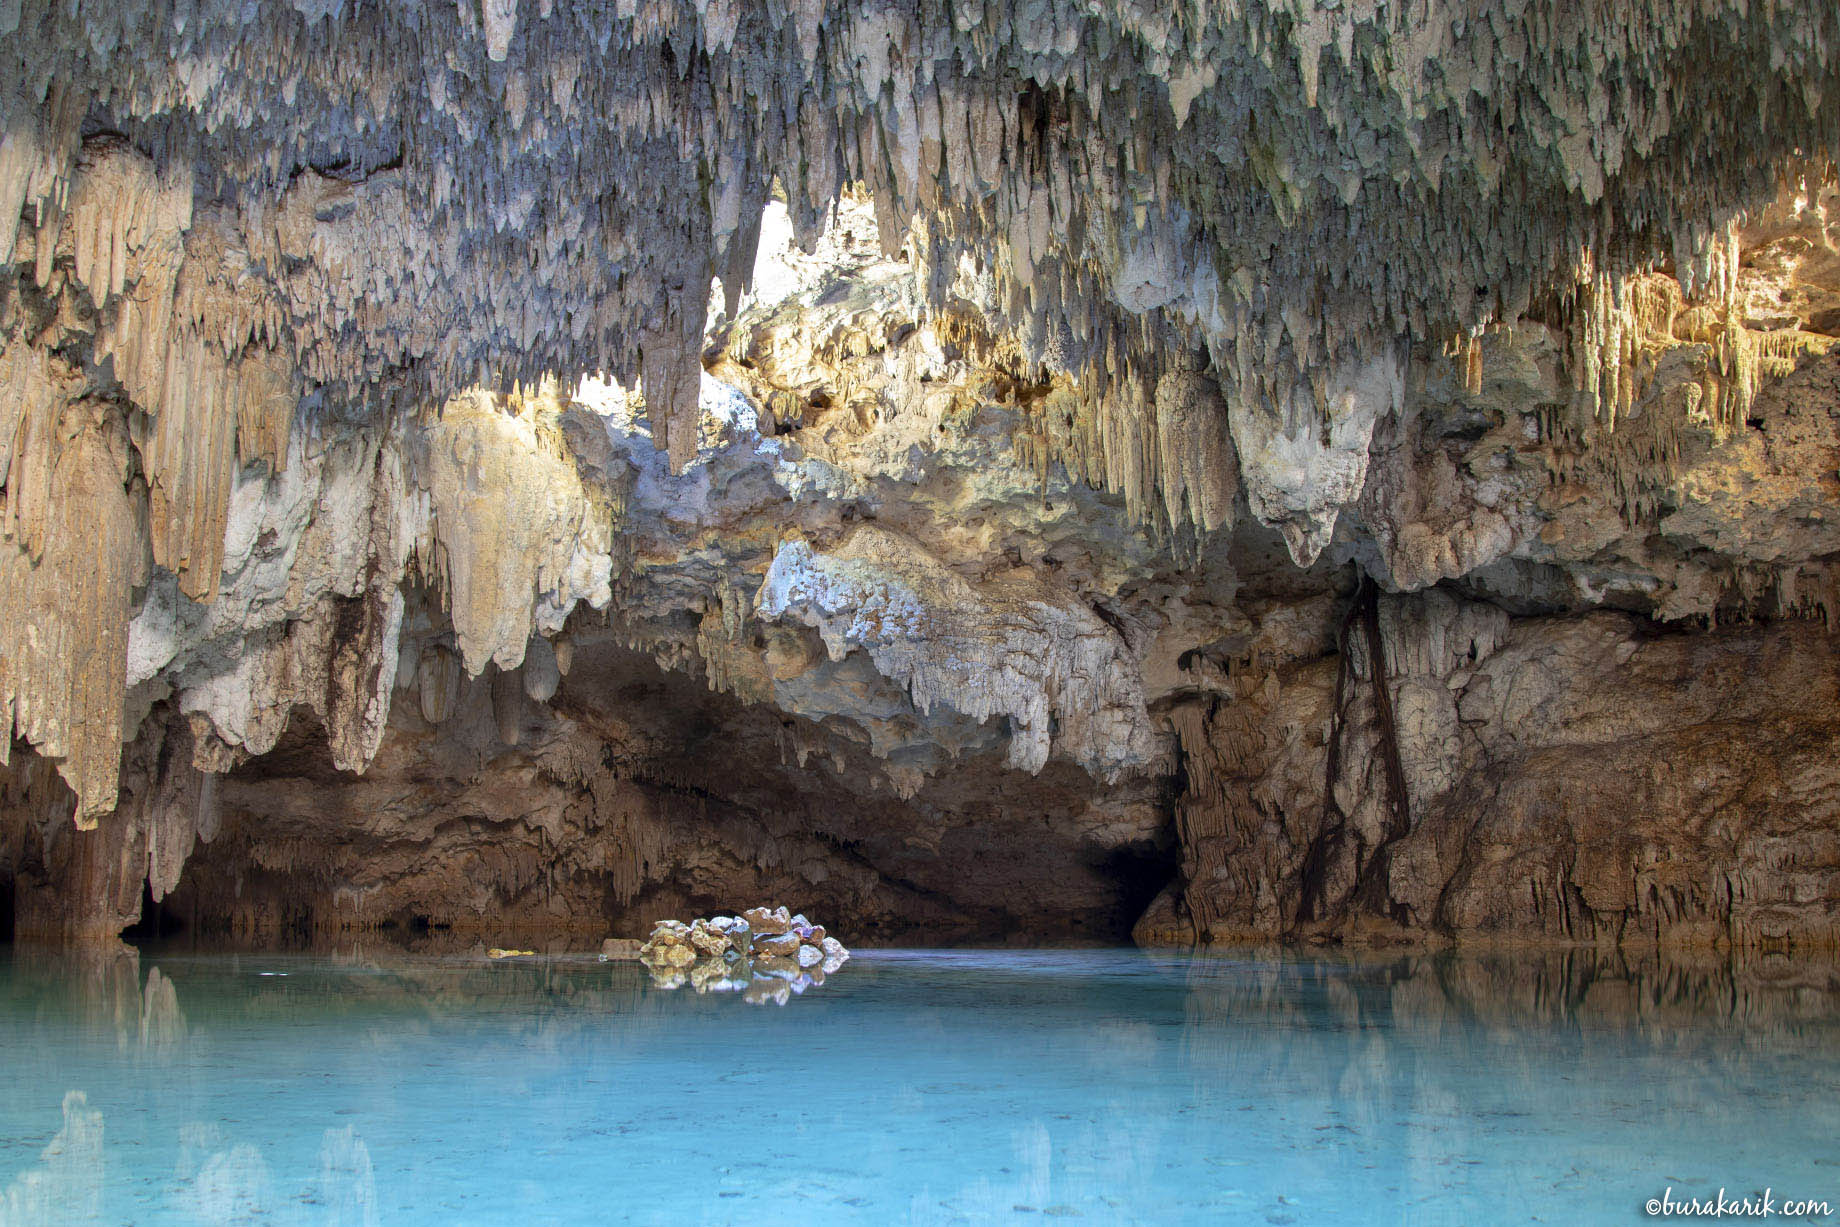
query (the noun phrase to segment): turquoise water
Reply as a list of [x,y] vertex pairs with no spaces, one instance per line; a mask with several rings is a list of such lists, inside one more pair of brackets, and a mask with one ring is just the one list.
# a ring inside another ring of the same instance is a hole
[[78,960],[0,948],[0,1223],[542,1224],[553,1223],[1356,1223],[1637,1222],[1649,1197],[1761,1191],[1840,1202],[1840,1002],[1832,969],[1636,969],[1586,958],[1472,960],[1191,957],[1130,951],[860,952],[842,971],[780,1007],[652,987],[637,965],[566,959],[497,962],[401,956],[146,955]]

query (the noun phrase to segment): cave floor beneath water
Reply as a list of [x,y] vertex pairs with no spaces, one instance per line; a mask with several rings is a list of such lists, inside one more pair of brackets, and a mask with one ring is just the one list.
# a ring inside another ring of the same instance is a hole
[[372,955],[139,953],[85,956],[0,947],[0,1221],[143,1223],[984,1223],[1079,1217],[1088,1222],[1634,1222],[1650,1197],[1761,1192],[1840,1203],[1840,978],[1832,967],[1648,967],[1583,955],[1344,957],[1317,954],[1193,955],[1130,950],[868,951],[782,1007],[653,986],[640,965],[575,958],[500,960]]

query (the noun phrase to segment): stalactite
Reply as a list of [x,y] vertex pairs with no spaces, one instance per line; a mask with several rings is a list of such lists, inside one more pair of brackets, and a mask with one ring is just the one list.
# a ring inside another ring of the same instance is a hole
[[421,651],[416,672],[420,711],[426,720],[437,725],[446,721],[454,712],[462,683],[461,662],[457,653],[443,645],[430,645]]
[[670,842],[668,825],[657,812],[655,803],[629,782],[614,780],[603,775],[596,778],[591,787],[603,858],[602,867],[608,873],[614,897],[621,905],[631,902],[665,861]]
[[59,427],[73,391],[80,386],[47,352],[14,334],[0,350],[0,459],[6,462],[3,470],[7,495],[4,511],[0,513],[0,530],[35,560],[42,554],[52,495],[54,462],[57,456]]
[[507,670],[494,667],[490,677],[490,691],[492,711],[500,742],[507,746],[516,747],[521,741],[526,698],[519,669],[515,668]]
[[75,819],[86,830],[116,805],[130,600],[139,552],[137,527],[126,484],[129,470],[128,443],[117,419],[103,403],[85,400],[66,403],[55,417],[29,403],[25,444],[14,443],[14,472],[24,476],[8,480],[0,540],[0,711],[8,742],[15,730],[58,765],[77,798]]
[[115,138],[98,138],[86,144],[75,170],[66,226],[73,246],[73,276],[85,288],[102,321],[96,359],[110,359],[116,377],[142,412],[135,438],[148,477],[154,561],[177,574],[187,595],[206,602],[217,594],[229,494],[238,462],[260,459],[276,467],[284,456],[296,399],[288,363],[272,349],[281,341],[279,314],[263,282],[254,278],[227,220],[215,215],[194,222],[192,168],[179,162],[157,171],[152,160]]
[[[1149,22],[1130,4],[1052,1],[1026,21],[973,24],[936,0],[862,17],[819,4],[757,7],[592,0],[433,14],[330,6],[325,13],[267,0],[252,11],[165,21],[144,6],[30,9],[7,46],[0,217],[32,213],[39,285],[52,276],[77,125],[92,100],[174,180],[197,169],[201,193],[235,206],[255,277],[268,283],[304,375],[338,398],[375,405],[436,400],[460,387],[600,369],[646,387],[656,435],[680,469],[692,458],[697,356],[711,277],[736,295],[775,171],[800,236],[809,237],[849,185],[868,188],[882,245],[910,251],[932,307],[945,308],[968,264],[1034,361],[1071,374],[1101,403],[1119,378],[1155,386],[1171,356],[1205,351],[1229,405],[1282,424],[1300,388],[1333,420],[1323,386],[1406,343],[1511,320],[1589,263],[1613,284],[1679,251],[1696,260],[1730,211],[1765,199],[1790,160],[1832,149],[1840,98],[1831,55],[1840,20],[1827,6],[1674,5],[1643,23],[1556,22],[1550,4],[1431,5],[1409,15],[1368,5],[1332,23],[1260,3]],[[116,228],[82,228],[85,267],[116,269]]]
[[432,498],[433,534],[423,570],[437,579],[454,624],[455,642],[468,674],[478,675],[490,661],[505,670],[519,666],[534,630],[555,633],[578,600],[602,609],[610,600],[612,511],[603,493],[585,487],[554,421],[560,407],[553,384],[542,391],[512,398],[503,408],[490,393],[477,392],[454,398],[420,436],[419,479]]
[[[169,656],[179,644],[139,666],[146,671],[166,670],[177,679],[178,706],[204,720],[228,754],[265,754],[277,744],[297,706],[315,713],[323,724],[334,766],[360,772],[368,765],[384,733],[400,660],[408,561],[422,533],[423,498],[408,482],[400,438],[370,434],[345,440],[332,452],[307,460],[298,448],[289,471],[251,479],[243,488],[235,521],[237,583],[217,601],[261,620],[240,628],[238,651],[199,670]],[[166,603],[183,599],[175,594],[145,607],[135,626],[153,640],[171,635],[185,612]],[[261,538],[279,532],[291,535],[266,547],[280,551],[281,567],[253,558],[264,550]]]
[[549,640],[541,636],[533,636],[526,650],[522,670],[522,679],[527,696],[534,702],[546,703],[555,695],[561,680],[556,653]]
[[114,815],[80,829],[69,822],[74,796],[64,780],[64,767],[36,754],[16,758],[0,784],[0,803],[30,822],[27,838],[37,849],[25,858],[16,888],[14,927],[17,936],[56,940],[112,940],[139,916],[148,862],[143,824]]
[[109,821],[124,823],[139,830],[145,850],[145,879],[153,901],[160,902],[175,889],[197,842],[211,842],[220,826],[216,774],[199,769],[194,760],[194,743],[188,719],[176,717],[146,734],[145,761],[137,762],[135,795]]
[[[436,725],[489,694],[502,741],[514,745],[558,695],[572,650],[558,634],[578,604],[610,605],[615,551],[648,567],[651,540],[617,544],[615,518],[636,482],[696,519],[745,451],[699,410],[712,279],[731,319],[743,303],[770,194],[809,244],[847,197],[883,252],[913,274],[899,319],[942,364],[993,378],[951,390],[955,409],[1007,412],[1046,495],[1052,463],[1119,500],[1072,491],[1079,514],[1122,503],[1166,557],[1194,563],[1241,499],[1305,567],[1343,544],[1378,423],[1401,419],[1413,346],[1453,336],[1467,395],[1481,395],[1486,330],[1560,305],[1579,397],[1549,425],[1554,479],[1613,489],[1629,524],[1656,522],[1689,423],[1737,433],[1765,380],[1833,342],[1744,312],[1734,219],[1840,133],[1840,14],[1830,5],[1673,4],[1633,22],[1566,21],[1553,0],[1352,7],[1332,22],[1309,5],[1180,3],[1167,14],[1120,0],[1043,0],[1025,16],[925,0],[863,13],[840,5],[490,0],[483,8],[156,0],[119,6],[13,5],[0,67],[0,711],[72,784],[80,822],[107,811],[117,790],[130,595],[145,586],[131,725],[171,686],[173,707],[199,722],[197,761],[221,764],[275,747],[297,704],[322,718],[335,767],[361,771],[378,751],[400,659]],[[963,566],[873,526],[849,536],[804,486],[789,492],[804,536],[779,549],[757,613],[732,578],[762,566],[773,536],[701,532],[695,578],[630,625],[647,654],[742,698],[779,699],[782,678],[752,632],[763,621],[815,626],[834,657],[871,658],[906,721],[1004,725],[1013,766],[1039,772],[1055,753],[1112,782],[1159,760],[1140,664],[1159,629],[1113,613],[1112,594],[1144,579],[1146,554],[1122,550],[1075,586],[1043,552],[1025,566],[1002,524],[962,525],[990,555]],[[566,447],[559,383],[593,370],[639,388],[662,463],[594,421]],[[1713,611],[1830,612],[1831,567],[1787,558],[1733,572]],[[879,412],[880,372],[768,397],[767,425],[806,434]],[[812,366],[901,357],[889,310],[829,330]],[[1656,359],[1700,349],[1697,391],[1646,405]],[[1229,813],[1211,798],[1183,819],[1204,843],[1262,815],[1256,798]],[[180,872],[182,832],[154,824],[148,863],[163,889]],[[819,481],[778,438],[747,480]],[[490,871],[507,890],[548,884],[538,855],[520,849]],[[1183,753],[1222,788],[1200,738],[1235,719],[1216,710],[1184,724]],[[442,606],[404,635],[406,573]],[[831,474],[871,517],[884,474]],[[1516,525],[1491,560],[1547,566]],[[1410,818],[1396,747],[1386,764],[1395,830]],[[355,439],[366,459],[329,477],[319,457]],[[908,797],[925,771],[889,758],[885,780]],[[1369,638],[1377,695],[1385,697],[1385,652]],[[873,719],[872,754],[899,741]]]
[[0,264],[11,265],[16,251],[23,213],[31,213],[31,227],[46,229],[37,239],[35,256],[37,284],[47,283],[60,220],[67,202],[69,165],[74,157],[84,111],[88,101],[84,93],[67,82],[53,79],[44,93],[41,107],[9,106],[0,115]]
[[1743,426],[1764,378],[1779,378],[1793,370],[1798,357],[1830,351],[1836,339],[1798,327],[1755,328],[1746,323],[1746,305],[1740,293],[1741,256],[1737,220],[1732,220],[1676,278],[1660,272],[1617,278],[1586,268],[1570,330],[1570,361],[1582,411],[1612,436],[1652,384],[1659,355],[1681,344],[1705,345],[1708,353],[1701,393],[1689,408],[1723,435]]
[[1022,461],[1044,471],[1047,464],[1060,461],[1075,478],[1122,496],[1132,517],[1174,537],[1183,529],[1201,539],[1232,524],[1234,502],[1239,488],[1239,462],[1229,428],[1227,409],[1216,384],[1202,373],[1176,370],[1164,373],[1151,388],[1135,376],[1113,381],[1103,396],[1063,380],[1038,395],[1024,398],[1016,444]]

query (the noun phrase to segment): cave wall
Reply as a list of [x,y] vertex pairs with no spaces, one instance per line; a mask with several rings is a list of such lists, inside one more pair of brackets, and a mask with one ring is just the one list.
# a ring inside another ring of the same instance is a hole
[[1557,4],[1244,7],[1183,13],[1117,3],[978,8],[494,3],[428,13],[350,0],[244,6],[165,0],[104,11],[0,3],[0,408],[0,867],[20,935],[102,937],[156,908],[198,929],[256,936],[376,927],[636,933],[660,913],[779,898],[874,938],[1012,938],[1506,940],[1833,948],[1832,621],[1840,593],[1840,224],[1835,223],[1840,17],[1830,6],[1667,5],[1640,23],[1570,22]]
[[[1377,431],[1362,496],[1321,560],[1298,569],[1281,534],[1246,514],[1246,491],[1203,465],[1216,531],[1179,531],[1039,454],[1068,388],[1028,378],[1005,343],[964,316],[917,320],[904,269],[863,239],[859,205],[800,266],[787,299],[751,302],[708,362],[703,447],[685,475],[671,475],[632,392],[599,381],[504,399],[473,392],[402,428],[293,446],[288,468],[246,465],[232,494],[218,593],[206,603],[152,567],[128,631],[124,748],[113,809],[79,831],[76,795],[49,757],[18,745],[8,776],[5,837],[22,935],[111,935],[155,908],[196,933],[269,941],[371,930],[575,942],[753,898],[784,899],[870,940],[1273,940],[1477,940],[1814,950],[1836,944],[1834,558],[1840,551],[1840,360],[1812,352],[1761,378],[1739,424],[1714,413],[1729,368],[1705,342],[1646,333],[1638,394],[1616,424],[1580,412],[1549,326],[1489,338],[1479,387],[1464,355],[1422,355],[1406,412]],[[1760,230],[1744,274],[1748,305],[1785,302],[1798,330],[1840,291],[1805,223]],[[1378,714],[1364,611],[1370,600],[1387,672],[1391,735]],[[1217,425],[1186,387],[1160,403]],[[1388,771],[1396,744],[1405,804]]]
[[[1625,613],[1509,619],[1498,609],[1435,591],[1383,600],[1379,610],[1406,802],[1398,811],[1375,709],[1371,659],[1361,646],[1340,683],[1341,660],[1321,659],[1239,676],[1232,690],[1178,716],[1188,786],[1177,807],[1186,856],[1181,884],[1158,899],[1137,928],[1144,942],[1239,941],[1336,934],[1381,943],[1441,934],[1477,941],[1554,941],[1610,946],[1831,950],[1840,939],[1840,810],[1836,809],[1837,674],[1827,630],[1803,623],[1710,632],[1663,632]],[[1338,768],[1328,768],[1330,739],[1339,738]]]

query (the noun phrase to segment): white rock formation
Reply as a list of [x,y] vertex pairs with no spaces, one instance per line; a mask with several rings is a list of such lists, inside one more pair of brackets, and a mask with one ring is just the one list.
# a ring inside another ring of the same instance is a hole
[[780,546],[757,597],[758,613],[767,620],[794,619],[817,630],[833,662],[857,647],[865,650],[883,675],[906,687],[922,714],[943,703],[978,720],[1001,714],[1011,722],[1010,764],[1035,773],[1046,763],[1053,739],[1072,758],[1109,783],[1130,768],[1142,768],[1156,753],[1135,660],[1117,632],[1076,598],[1020,568],[974,586],[930,556],[917,541],[871,526],[862,526],[833,551],[819,553],[797,539]]

